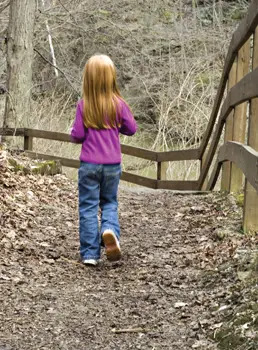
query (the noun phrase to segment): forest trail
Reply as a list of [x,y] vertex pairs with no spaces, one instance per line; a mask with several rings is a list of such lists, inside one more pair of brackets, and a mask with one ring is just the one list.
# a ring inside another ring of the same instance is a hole
[[[232,197],[224,197],[215,193],[204,195],[177,195],[172,192],[129,189],[121,186],[119,194],[123,260],[114,264],[107,262],[104,254],[100,265],[95,268],[86,267],[78,262],[78,233],[77,186],[63,175],[43,176],[16,174],[6,169],[0,175],[1,224],[0,239],[0,350],[59,349],[75,350],[170,349],[217,349],[217,345],[212,341],[212,336],[220,331],[223,317],[233,311],[232,287],[239,282],[236,273],[237,266],[235,257],[238,251],[249,248],[255,244],[252,238],[236,234],[240,226],[241,214]],[[228,265],[231,259],[235,264]]]

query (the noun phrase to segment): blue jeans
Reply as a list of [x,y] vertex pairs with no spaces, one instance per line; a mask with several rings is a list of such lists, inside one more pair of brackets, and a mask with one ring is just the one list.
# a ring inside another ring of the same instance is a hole
[[[80,237],[80,253],[82,259],[99,259],[101,251],[101,241],[102,233],[107,229],[112,229],[119,241],[120,235],[120,229],[118,217],[118,206],[117,195],[119,182],[121,174],[121,164],[96,164],[81,162],[79,170],[79,215],[80,223],[79,227]],[[98,218],[98,211],[100,206],[101,212],[101,226],[99,231]]]

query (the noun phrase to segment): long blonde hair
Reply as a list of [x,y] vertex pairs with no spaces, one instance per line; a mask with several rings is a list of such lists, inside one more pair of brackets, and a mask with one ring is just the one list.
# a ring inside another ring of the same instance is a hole
[[107,129],[117,127],[119,123],[116,116],[117,109],[119,106],[119,100],[121,97],[116,80],[116,72],[115,67],[111,59],[105,55],[93,55],[86,63],[83,75],[83,100],[84,104],[83,111],[83,115],[84,123],[87,128],[102,129]]

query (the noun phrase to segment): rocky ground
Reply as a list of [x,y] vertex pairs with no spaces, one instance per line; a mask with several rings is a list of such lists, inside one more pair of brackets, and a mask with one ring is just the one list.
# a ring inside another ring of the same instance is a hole
[[254,256],[258,237],[242,235],[240,228],[241,210],[233,198],[215,193],[204,195],[180,195],[170,192],[151,191],[121,187],[119,196],[123,259],[116,263],[107,263],[104,252],[100,265],[95,268],[84,267],[78,260],[78,234],[77,189],[75,184],[62,175],[45,176],[13,171],[2,152],[0,159],[0,305],[0,350],[60,349],[64,350],[125,349],[181,350],[194,349],[257,349],[258,312],[257,307],[257,260]]

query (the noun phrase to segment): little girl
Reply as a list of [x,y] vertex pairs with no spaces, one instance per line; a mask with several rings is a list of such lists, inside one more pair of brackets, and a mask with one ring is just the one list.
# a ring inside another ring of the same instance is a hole
[[[79,187],[80,251],[82,262],[87,265],[97,265],[100,258],[101,245],[103,241],[106,251],[107,259],[111,261],[120,260],[121,254],[119,241],[120,235],[117,195],[119,182],[121,174],[121,153],[119,133],[130,136],[136,132],[137,126],[134,118],[128,106],[121,96],[117,86],[115,65],[107,55],[94,55],[86,63],[83,75],[83,99],[77,104],[76,116],[71,133],[72,142],[82,143],[80,158],[81,162],[79,170]],[[101,212],[101,227],[99,232],[98,223],[98,210],[100,206]]]

